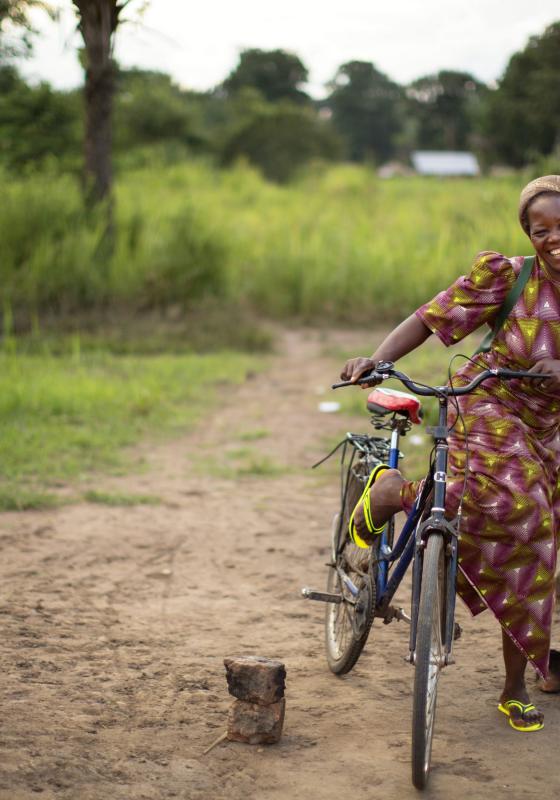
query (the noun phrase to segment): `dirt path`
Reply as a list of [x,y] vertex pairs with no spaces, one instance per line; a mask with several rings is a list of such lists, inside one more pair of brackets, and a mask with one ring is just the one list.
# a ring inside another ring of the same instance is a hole
[[[412,670],[403,660],[407,647],[407,629],[395,623],[387,628],[376,623],[365,652],[351,675],[339,680],[327,671],[323,654],[322,606],[298,599],[301,585],[323,586],[330,525],[337,489],[330,477],[309,472],[308,467],[344,430],[363,424],[342,415],[318,413],[319,389],[327,386],[339,366],[324,345],[366,341],[362,336],[294,332],[287,334],[266,378],[252,379],[236,390],[224,389],[221,407],[195,432],[164,446],[142,447],[149,469],[137,476],[95,482],[96,489],[157,495],[164,501],[161,505],[120,508],[83,504],[43,513],[4,514],[0,519],[2,553],[0,595],[2,692],[0,798],[10,800],[37,797],[73,800],[183,798],[190,800],[267,800],[417,797],[408,777]],[[430,798],[551,798],[560,792],[558,756],[560,697],[537,697],[546,714],[546,728],[538,734],[522,735],[510,730],[496,708],[501,672],[498,628],[488,613],[472,621],[459,609],[464,634],[456,649],[457,665],[445,672],[441,685]],[[263,749],[226,742],[204,757],[201,752],[223,731],[229,701],[222,662],[224,655],[253,653],[281,658],[287,664],[287,712],[284,737],[279,745]],[[229,472],[210,478],[216,454],[225,450]]]

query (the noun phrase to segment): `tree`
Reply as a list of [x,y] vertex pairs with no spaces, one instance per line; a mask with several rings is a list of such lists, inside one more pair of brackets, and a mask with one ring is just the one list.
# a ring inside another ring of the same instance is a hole
[[72,0],[79,18],[78,27],[84,41],[85,81],[84,97],[85,103],[85,129],[84,140],[85,174],[90,198],[95,202],[110,197],[112,182],[112,117],[116,70],[113,55],[113,45],[114,35],[120,22],[122,12],[132,0]]
[[280,49],[269,51],[265,51],[258,49],[248,49],[241,52],[239,63],[222,84],[223,91],[232,96],[244,88],[256,88],[267,101],[272,102],[287,100],[297,103],[308,102],[310,97],[299,88],[307,81],[308,73],[306,68],[297,56]]
[[264,175],[271,180],[279,182],[286,182],[306,163],[314,159],[325,160],[333,160],[340,156],[340,143],[328,125],[317,117],[313,110],[299,107],[289,104],[281,104],[273,106],[269,104],[257,113],[234,133],[226,144],[223,151],[223,162],[228,164],[243,156],[260,168]]
[[324,104],[330,111],[335,129],[339,132],[345,141],[349,158],[354,161],[363,161],[369,159],[379,162],[384,161],[392,155],[394,148],[393,141],[401,126],[400,111],[403,94],[402,89],[385,75],[376,69],[372,62],[352,61],[342,65],[329,85],[330,93]]
[[558,84],[560,73],[560,22],[556,22],[545,29],[542,35],[531,37],[525,48],[512,56],[497,88],[488,99],[484,127],[492,142],[495,154],[505,162],[517,167],[527,164],[539,157],[553,154],[560,145],[560,93]]
[[112,54],[112,39],[117,27],[122,6],[115,0],[73,0],[79,16],[78,27],[85,45],[85,127],[84,150],[86,179],[93,199],[100,200],[110,195],[112,180],[111,148],[112,144],[112,109],[114,90],[114,76],[115,70]]
[[0,70],[0,159],[7,167],[17,170],[33,164],[40,164],[48,160],[55,159],[73,168],[79,159],[80,126],[79,99],[76,92],[56,92],[47,84],[43,83],[37,86],[28,86],[13,66],[2,66]]
[[485,86],[468,73],[452,71],[440,71],[439,73],[422,77],[413,82],[406,91],[408,102],[408,112],[416,121],[416,148],[435,150],[462,150],[470,148],[476,112],[487,90]]
[[170,142],[195,149],[202,147],[206,144],[207,135],[203,123],[200,106],[203,99],[197,94],[183,90],[173,82],[170,76],[163,73],[138,69],[130,69],[118,71],[115,105],[115,150],[125,151],[135,147]]

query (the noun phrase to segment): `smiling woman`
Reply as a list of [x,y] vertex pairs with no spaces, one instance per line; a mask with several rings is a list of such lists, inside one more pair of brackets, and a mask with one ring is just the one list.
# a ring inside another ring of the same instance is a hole
[[552,271],[551,279],[560,279],[560,176],[550,175],[536,179],[526,186],[521,195],[519,213],[521,225],[529,237],[541,262]]
[[[530,701],[524,678],[527,661],[541,675],[540,689],[556,692],[560,683],[557,664],[549,658],[560,509],[559,468],[560,432],[560,176],[552,175],[532,181],[521,193],[518,217],[536,252],[530,276],[501,328],[495,334],[489,352],[480,352],[452,377],[454,387],[464,386],[485,369],[528,370],[541,376],[538,381],[518,380],[506,385],[494,379],[467,396],[457,398],[457,417],[451,420],[449,443],[450,475],[448,486],[446,513],[454,517],[462,506],[457,591],[474,616],[489,608],[501,625],[506,677],[498,708],[508,717],[510,726],[525,733],[543,728],[543,715]],[[413,350],[433,333],[447,346],[454,344],[485,323],[493,324],[524,264],[524,256],[509,257],[487,250],[478,255],[471,270],[415,312],[387,338],[370,358],[357,357],[347,362],[341,374],[342,380],[356,380],[380,361],[394,361]],[[409,513],[419,486],[404,479],[398,470],[387,470],[371,488],[369,500],[371,526],[367,526],[362,503],[353,511],[357,534],[367,542],[388,516],[402,509]]]

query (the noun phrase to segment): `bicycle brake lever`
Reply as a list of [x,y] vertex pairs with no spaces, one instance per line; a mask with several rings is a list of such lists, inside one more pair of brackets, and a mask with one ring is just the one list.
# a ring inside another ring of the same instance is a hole
[[360,378],[356,381],[346,381],[330,385],[332,389],[342,388],[348,386],[356,386],[366,384],[371,381],[374,376],[376,381],[383,381],[389,378],[390,376],[385,374],[381,374],[375,371],[367,375]]
[[348,381],[337,383],[330,386],[332,390],[352,385],[361,385],[370,382],[375,375],[375,381],[384,381],[391,377],[390,373],[393,369],[394,365],[393,362],[387,361],[380,361],[374,370],[367,375],[363,376],[356,381]]

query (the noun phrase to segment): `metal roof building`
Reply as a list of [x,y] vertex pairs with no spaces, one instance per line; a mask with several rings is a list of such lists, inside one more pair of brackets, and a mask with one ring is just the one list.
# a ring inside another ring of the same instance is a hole
[[471,152],[449,151],[416,151],[412,153],[411,159],[414,168],[418,174],[436,176],[478,176],[481,172],[476,157]]

